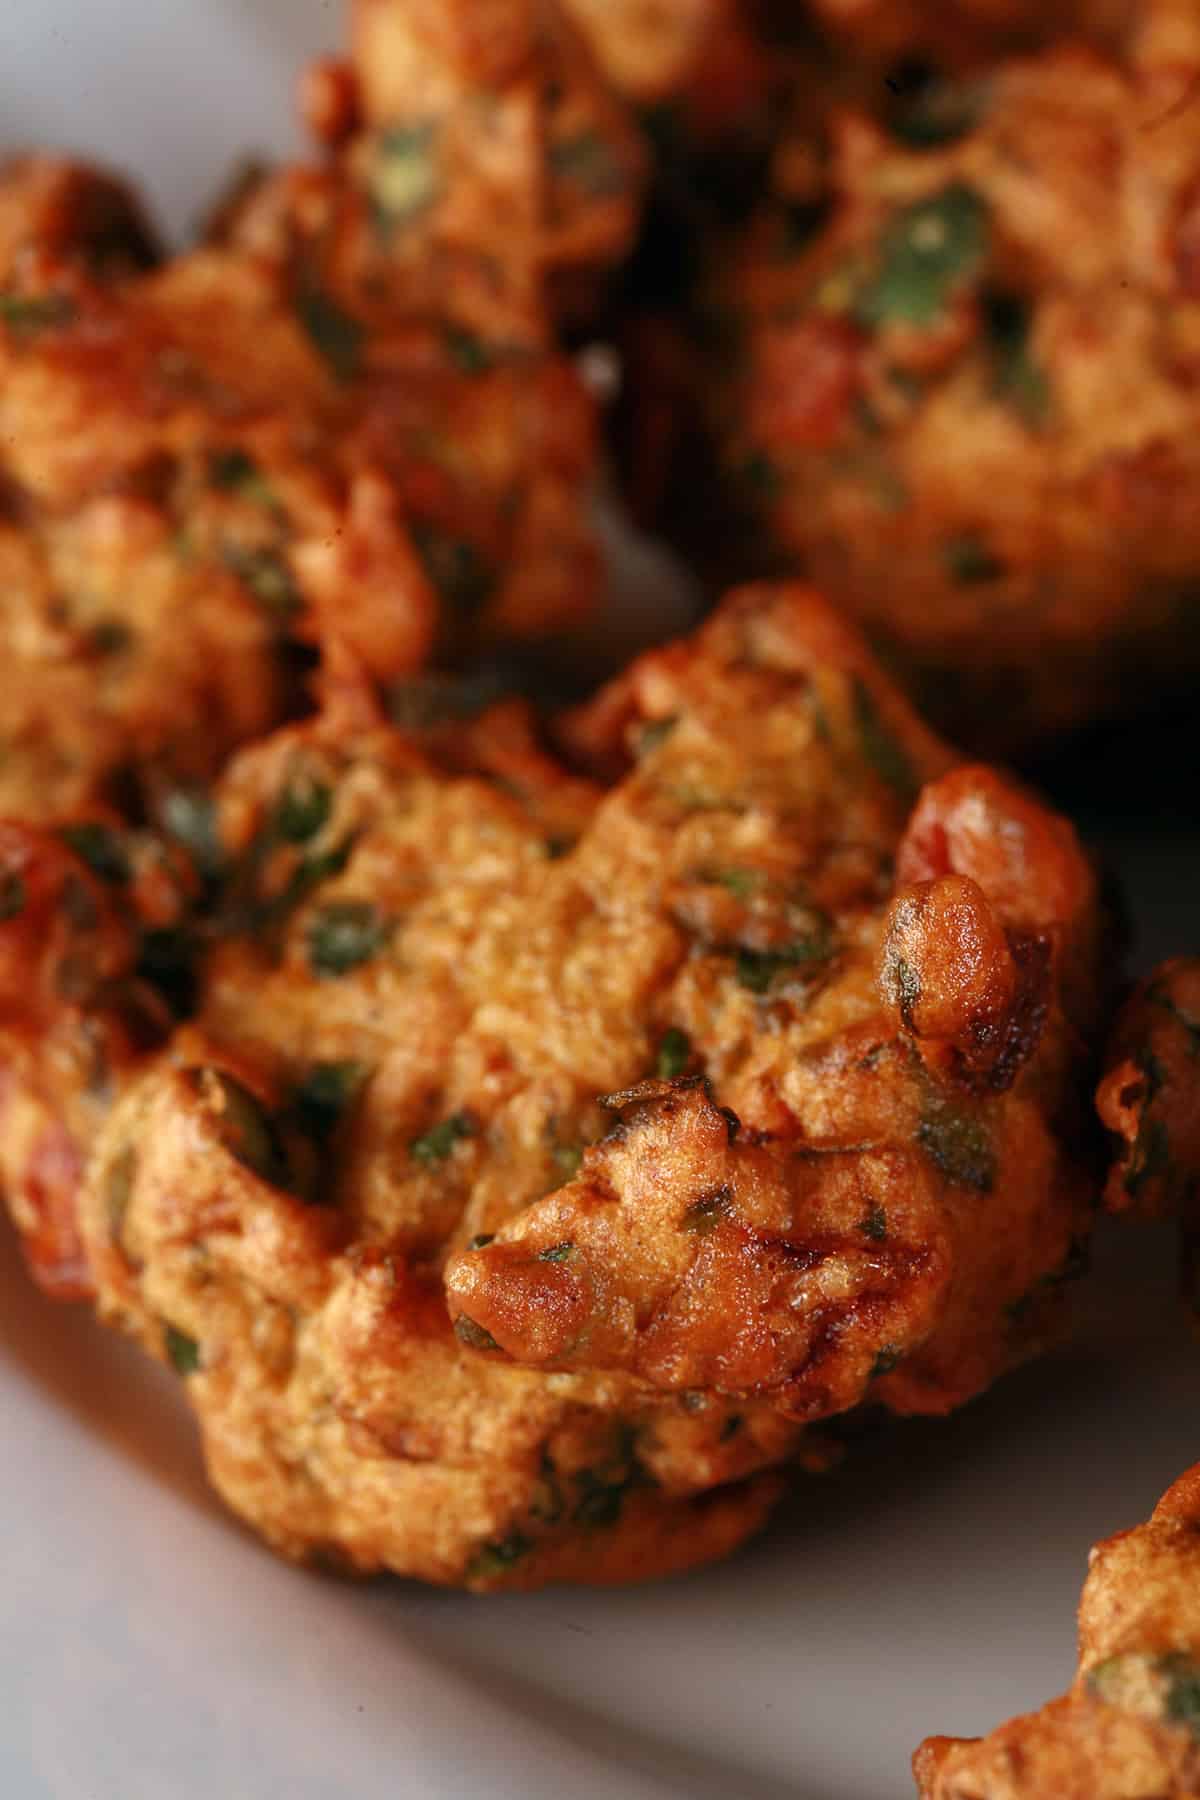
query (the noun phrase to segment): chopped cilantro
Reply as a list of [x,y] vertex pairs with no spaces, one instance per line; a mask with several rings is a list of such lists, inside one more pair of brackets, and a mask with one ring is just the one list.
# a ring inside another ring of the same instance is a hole
[[868,328],[897,323],[928,327],[937,321],[956,292],[975,274],[987,254],[989,231],[986,207],[975,192],[963,183],[955,183],[936,195],[901,209],[886,227],[879,246],[877,275],[859,292],[854,310],[859,323]]
[[239,447],[212,452],[209,459],[209,475],[213,486],[220,490],[230,492],[265,508],[274,508],[277,503],[275,495],[253,458]]
[[327,822],[331,811],[332,795],[328,785],[299,773],[290,780],[276,804],[272,821],[274,833],[285,842],[296,844],[304,842],[316,835]]
[[649,721],[642,725],[638,733],[637,742],[637,753],[639,757],[646,755],[659,747],[671,734],[678,723],[677,715]]
[[742,947],[737,950],[735,960],[735,974],[738,984],[752,993],[763,995],[769,992],[776,977],[784,970],[816,966],[827,961],[832,954],[833,946],[828,922],[820,916],[809,934],[769,951]]
[[496,583],[496,573],[473,544],[429,522],[416,522],[411,529],[414,544],[428,578],[439,594],[457,610],[468,616],[480,611],[492,594]]
[[691,1039],[681,1029],[672,1027],[665,1032],[659,1044],[656,1061],[656,1075],[662,1079],[672,1079],[682,1074],[690,1059],[692,1052]]
[[465,1111],[458,1111],[448,1116],[428,1132],[411,1143],[409,1152],[417,1161],[430,1165],[445,1161],[459,1142],[475,1137],[478,1127],[472,1115]]
[[41,331],[65,326],[75,320],[77,308],[73,299],[65,294],[22,295],[10,293],[0,293],[0,322],[16,335],[32,336]]
[[996,392],[1013,406],[1032,430],[1045,425],[1050,405],[1049,381],[1044,369],[1034,361],[1029,345],[1032,319],[1029,304],[1022,297],[997,290],[984,297],[984,320],[994,362]]
[[859,1222],[859,1229],[869,1238],[875,1241],[885,1241],[887,1236],[887,1217],[885,1209],[880,1204],[873,1204]]
[[995,1177],[995,1156],[984,1119],[976,1114],[958,1110],[942,1099],[932,1099],[917,1129],[916,1139],[948,1182],[986,1194],[992,1190]]
[[697,1236],[706,1236],[715,1231],[722,1220],[729,1217],[732,1194],[729,1186],[721,1186],[701,1196],[689,1205],[681,1221],[681,1228]]
[[575,1246],[573,1241],[565,1241],[540,1251],[537,1260],[543,1262],[556,1264],[566,1262],[574,1252]]
[[165,1323],[164,1339],[167,1356],[177,1374],[185,1378],[199,1370],[201,1363],[200,1349],[197,1341],[170,1323]]
[[454,1322],[454,1332],[460,1342],[471,1349],[482,1351],[496,1351],[501,1348],[489,1332],[465,1315],[459,1315]]
[[248,549],[228,542],[223,549],[224,561],[236,577],[243,583],[267,614],[279,624],[287,624],[303,609],[303,598],[289,566],[281,552],[263,547]]
[[433,155],[436,131],[432,121],[412,125],[394,126],[381,132],[377,141],[371,180],[371,194],[376,223],[385,235],[415,219],[431,205],[437,193],[437,172]]
[[623,193],[628,185],[626,172],[610,146],[598,132],[589,129],[570,137],[561,139],[551,145],[549,159],[551,169],[555,177],[568,181],[592,198],[609,197]]
[[912,764],[904,748],[883,723],[872,692],[862,680],[855,679],[853,691],[854,716],[861,753],[876,775],[904,801],[910,802],[915,798],[918,784]]
[[460,372],[469,375],[481,375],[493,369],[499,359],[497,351],[476,334],[460,326],[451,325],[445,329],[444,338],[447,354],[454,365]]
[[876,1355],[872,1364],[869,1378],[873,1380],[892,1372],[901,1360],[901,1351],[893,1346],[884,1346]]
[[290,1184],[287,1159],[274,1122],[260,1100],[237,1079],[225,1071],[211,1068],[197,1073],[197,1084],[202,1095],[207,1101],[217,1138],[228,1152],[259,1178],[274,1186],[286,1187]]
[[309,923],[307,941],[309,963],[314,973],[321,978],[339,977],[373,960],[385,946],[390,932],[389,923],[373,904],[363,901],[346,900],[333,902],[320,909]]
[[181,787],[170,791],[162,802],[162,821],[166,831],[188,851],[200,872],[209,878],[218,873],[224,860],[217,824],[215,807],[211,794],[202,788]]
[[321,1061],[312,1064],[291,1092],[290,1109],[298,1125],[309,1137],[322,1144],[328,1142],[362,1087],[366,1074],[365,1066],[357,1060]]
[[478,1550],[468,1566],[468,1577],[474,1579],[487,1579],[502,1575],[528,1554],[533,1547],[533,1542],[519,1530],[514,1529],[503,1538],[487,1542]]

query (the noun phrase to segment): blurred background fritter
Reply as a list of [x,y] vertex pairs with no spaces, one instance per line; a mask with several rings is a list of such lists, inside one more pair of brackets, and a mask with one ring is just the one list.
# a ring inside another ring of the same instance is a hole
[[978,1740],[931,1738],[917,1751],[914,1767],[922,1800],[1136,1800],[1188,1800],[1200,1785],[1200,1470],[1194,1467],[1167,1491],[1148,1522],[1093,1548],[1079,1616],[1079,1669],[1068,1694]]

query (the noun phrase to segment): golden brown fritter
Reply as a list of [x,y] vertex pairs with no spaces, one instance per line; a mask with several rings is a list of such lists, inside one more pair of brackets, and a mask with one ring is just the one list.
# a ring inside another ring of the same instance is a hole
[[1130,9],[1125,0],[1057,0],[1051,8],[1034,0],[808,0],[814,19],[858,56],[881,64],[898,59],[931,58],[945,69],[979,64],[987,58],[1076,36],[1101,44],[1117,42],[1128,28]]
[[770,531],[776,557],[801,564],[891,652],[932,712],[972,743],[1017,748],[1103,713],[1137,704],[1195,669],[1197,540],[1191,499],[1200,477],[1196,366],[1200,302],[1195,245],[1200,173],[1200,109],[1190,104],[1200,72],[1200,41],[1166,10],[1149,9],[1147,28],[1122,62],[1074,45],[889,97],[874,117],[859,109],[835,113],[827,211],[816,203],[810,128],[805,116],[777,159],[776,193],[720,282],[733,338],[720,355],[735,374],[722,395],[725,463]]
[[276,271],[245,256],[207,250],[116,288],[94,284],[69,263],[25,265],[0,296],[0,619],[11,663],[0,699],[0,811],[37,820],[214,773],[230,749],[271,727],[302,703],[310,647],[345,642],[381,681],[490,643],[549,634],[591,607],[602,569],[586,508],[594,458],[592,406],[572,368],[548,353],[477,357],[446,332],[431,329],[383,368],[369,369],[350,321],[298,307]]
[[[111,1056],[99,1096],[77,1099],[78,1063],[44,1046],[90,1042],[100,1002],[51,989],[53,1029],[16,1009],[9,1029],[30,1066],[10,1105],[35,1087],[72,1137],[81,1236],[102,1312],[177,1366],[200,1415],[212,1476],[230,1503],[280,1548],[482,1587],[655,1573],[725,1551],[765,1516],[780,1463],[827,1456],[821,1424],[868,1401],[900,1413],[948,1411],[1048,1339],[1090,1225],[1086,1038],[1103,1003],[1096,884],[1067,824],[996,772],[956,761],[921,725],[844,622],[806,588],[735,594],[696,637],[645,658],[569,726],[575,756],[628,771],[607,794],[548,758],[523,710],[507,707],[456,736],[437,728],[422,748],[385,722],[347,658],[332,666],[324,713],[239,754],[219,786],[215,816],[175,813],[176,833],[199,848],[208,905],[183,900],[181,953],[146,956],[131,907],[100,993],[120,1012],[138,979],[191,1016],[162,1051],[153,1032]],[[26,916],[19,889],[0,931],[52,971],[68,927]],[[36,1233],[38,1162],[7,1172],[17,1222]],[[65,1177],[54,1217],[71,1217]]]
[[640,133],[562,9],[543,0],[355,0],[350,60],[319,65],[305,78],[304,105],[310,121],[336,154],[324,169],[293,169],[254,185],[220,221],[226,239],[287,269],[298,293],[335,306],[378,338],[437,317],[479,343],[481,356],[545,342],[559,312],[587,302],[597,283],[628,252],[636,230],[646,154]]
[[1081,1606],[1079,1671],[1069,1693],[1037,1712],[1014,1720],[982,1740],[929,1739],[917,1752],[914,1767],[922,1800],[1190,1800],[1200,1789],[1200,1466],[1187,1472],[1164,1496],[1149,1522],[1094,1548]]

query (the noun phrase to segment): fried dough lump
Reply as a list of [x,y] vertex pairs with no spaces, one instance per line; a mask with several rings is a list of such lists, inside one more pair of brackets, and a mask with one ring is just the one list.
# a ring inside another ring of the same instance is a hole
[[[118,277],[150,266],[158,257],[151,228],[136,199],[122,182],[102,171],[56,156],[32,154],[0,161],[0,284],[7,286],[25,259],[79,259],[96,277]],[[20,311],[17,300],[8,303],[9,310]]]
[[251,186],[223,220],[226,236],[287,266],[301,291],[314,285],[374,334],[391,332],[414,318],[441,316],[491,354],[505,346],[545,343],[560,315],[582,307],[635,238],[645,163],[642,135],[561,6],[531,0],[355,0],[348,60],[320,62],[306,76],[302,101],[310,124],[335,154],[326,168],[288,170]]
[[834,113],[828,190],[814,189],[812,141],[804,114],[776,160],[776,194],[722,274],[721,290],[735,344],[721,427],[727,464],[785,564],[798,561],[893,653],[928,710],[971,744],[1009,751],[1145,699],[1195,669],[1197,540],[1191,500],[1200,474],[1195,373],[1200,284],[1195,246],[1200,188],[1200,110],[1189,103],[1200,74],[1200,42],[1167,8],[1147,8],[1145,28],[1120,59],[1072,44],[887,96],[877,109]]
[[586,508],[594,453],[592,405],[566,362],[532,351],[482,358],[434,320],[374,369],[358,326],[312,296],[296,296],[276,268],[245,255],[206,250],[121,283],[93,280],[78,257],[19,256],[0,290],[0,618],[10,662],[0,701],[0,813],[42,819],[106,801],[150,806],[165,786],[211,777],[230,749],[274,726],[305,703],[305,678],[319,648],[336,636],[382,681],[466,650],[552,632],[591,607],[601,572]]
[[[12,1211],[34,1245],[90,1272],[102,1313],[177,1367],[200,1417],[213,1481],[277,1549],[480,1587],[649,1575],[722,1553],[759,1524],[777,1491],[776,1465],[825,1459],[828,1419],[870,1401],[900,1412],[948,1410],[1050,1335],[1093,1208],[1075,1137],[1085,1135],[1086,1062],[1078,1041],[1099,1003],[1093,875],[1065,824],[994,772],[957,762],[915,719],[848,628],[808,589],[779,587],[736,594],[695,638],[644,659],[569,729],[574,753],[619,782],[607,793],[549,760],[519,708],[418,745],[382,722],[355,679],[332,684],[324,713],[236,757],[204,827],[190,819],[214,896],[168,890],[191,997],[106,856],[123,932],[101,975],[62,983],[80,928],[29,855],[0,930],[12,1116],[32,1092],[44,1110],[1,1138]],[[142,983],[190,1022],[119,1034]],[[68,1136],[75,1156],[46,1196],[49,1128]]]
[[922,1800],[1150,1800],[1187,1800],[1200,1789],[1200,1468],[1193,1468],[1168,1491],[1147,1523],[1093,1548],[1080,1612],[1079,1669],[1069,1693],[1033,1714],[1018,1718],[980,1740],[930,1739],[916,1752],[914,1767]]
[[1136,989],[1117,1020],[1109,1050],[1106,1072],[1097,1094],[1098,1112],[1118,1148],[1105,1194],[1111,1211],[1133,1211],[1152,1217],[1195,1215],[1200,1195],[1200,958],[1178,958],[1161,965]]

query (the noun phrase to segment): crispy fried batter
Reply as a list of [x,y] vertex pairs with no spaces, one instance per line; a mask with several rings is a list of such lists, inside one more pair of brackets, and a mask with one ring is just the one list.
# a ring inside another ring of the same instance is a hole
[[[215,887],[192,1020],[160,1051],[157,1032],[119,1049],[87,1114],[77,1064],[47,1047],[91,1040],[97,1013],[127,1007],[140,957],[133,908],[79,999],[52,976],[75,941],[49,905],[29,916],[19,885],[0,929],[0,971],[40,957],[50,1025],[13,981],[14,1107],[35,1091],[69,1136],[83,1187],[78,1220],[102,1312],[178,1367],[201,1417],[212,1475],[229,1502],[280,1548],[482,1587],[651,1573],[718,1554],[758,1524],[775,1490],[773,1466],[826,1455],[818,1424],[867,1400],[901,1412],[945,1412],[1038,1348],[1051,1332],[1092,1214],[1084,1138],[1087,1060],[1079,1044],[1102,1003],[1095,883],[1068,827],[997,773],[955,760],[917,721],[846,626],[809,590],[783,587],[736,594],[696,638],[646,657],[569,728],[576,753],[630,767],[608,796],[545,755],[526,713],[509,707],[453,739],[435,730],[423,750],[385,723],[345,657],[332,670],[324,714],[239,755],[220,786],[215,820],[184,821]],[[6,1168],[15,1213],[54,1285],[48,1214],[78,1278],[67,1178],[49,1209],[26,1131]]]
[[76,258],[97,278],[117,278],[150,266],[157,258],[157,246],[150,226],[136,198],[122,182],[102,171],[53,156],[41,154],[10,158],[0,165],[0,287],[7,287],[26,260],[45,257],[58,261]]
[[1035,1713],[1012,1721],[982,1740],[929,1739],[916,1753],[914,1767],[922,1800],[1150,1800],[1189,1800],[1200,1788],[1200,1467],[1190,1470],[1166,1493],[1149,1522],[1094,1548],[1081,1606],[1079,1671],[1069,1693]]
[[1196,208],[1200,194],[1200,35],[1160,4],[1122,59],[1070,44],[953,79],[893,84],[872,108],[835,112],[827,190],[815,183],[811,110],[800,106],[795,134],[777,156],[775,195],[721,275],[721,297],[743,355],[722,350],[725,464],[772,533],[775,550],[852,608],[909,673],[926,708],[971,744],[1010,749],[1137,703],[1195,669],[1197,541],[1192,498],[1198,479]]

